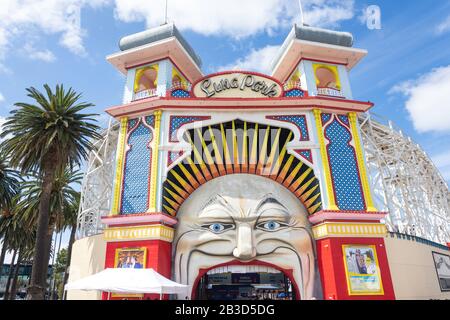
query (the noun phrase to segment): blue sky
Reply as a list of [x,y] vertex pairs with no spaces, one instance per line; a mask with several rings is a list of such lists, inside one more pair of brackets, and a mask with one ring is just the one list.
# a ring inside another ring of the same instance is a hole
[[[311,25],[354,33],[356,47],[368,49],[369,55],[350,73],[355,98],[375,102],[373,112],[394,122],[432,157],[446,179],[450,182],[450,97],[445,93],[450,90],[450,0],[433,1],[421,0],[408,1],[372,0],[304,0],[305,22]],[[105,56],[118,51],[118,42],[121,37],[161,24],[164,18],[164,0],[2,0],[0,11],[0,123],[8,114],[15,102],[27,100],[24,94],[26,87],[62,83],[84,93],[84,99],[95,104],[95,111],[101,114],[99,119],[104,126],[108,118],[102,111],[109,106],[118,105],[122,98],[124,78],[105,60]],[[227,0],[169,0],[169,20],[174,22],[202,59],[204,74],[236,67],[266,72],[277,48],[283,42],[293,23],[299,20],[298,0]],[[371,4],[381,8],[381,30],[369,30],[364,19],[364,11]]]

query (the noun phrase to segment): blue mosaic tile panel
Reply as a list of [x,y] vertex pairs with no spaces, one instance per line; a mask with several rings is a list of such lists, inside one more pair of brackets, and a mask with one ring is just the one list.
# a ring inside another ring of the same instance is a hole
[[364,211],[366,208],[361,184],[359,176],[358,167],[354,148],[349,144],[352,139],[351,133],[338,121],[335,118],[325,129],[325,136],[330,142],[327,148],[328,149],[331,173],[334,184],[337,204],[340,210],[357,211]]
[[177,137],[177,131],[183,126],[189,123],[210,119],[210,117],[190,116],[172,116],[170,122],[170,141],[173,142],[178,142]]
[[301,136],[300,141],[308,141],[310,140],[308,132],[308,129],[306,117],[303,115],[288,115],[286,116],[268,116],[267,118],[269,119],[281,121],[291,123],[296,125],[299,129],[301,133]]
[[171,92],[171,96],[177,98],[188,98],[190,97],[190,93],[187,91],[179,89],[178,89]]
[[285,97],[304,97],[304,92],[302,90],[296,89],[292,89],[294,90],[290,90],[286,92],[285,93]]
[[[137,128],[129,135],[128,142],[130,150],[126,153],[123,185],[121,209],[121,214],[128,214],[143,213],[147,211],[148,207],[148,201],[150,172],[151,152],[149,145],[153,138],[151,129],[146,126],[141,122]],[[147,118],[154,118],[152,116]]]

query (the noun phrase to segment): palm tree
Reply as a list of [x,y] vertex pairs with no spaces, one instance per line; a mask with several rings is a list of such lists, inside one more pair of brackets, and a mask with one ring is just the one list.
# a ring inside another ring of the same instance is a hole
[[6,155],[7,154],[0,149],[0,213],[4,214],[8,214],[9,207],[11,204],[12,200],[19,190],[20,176],[17,171],[10,168]]
[[[9,216],[10,212],[10,207],[13,199],[18,192],[19,188],[20,178],[18,172],[10,168],[5,153],[0,149],[0,219]],[[2,247],[0,255],[0,275],[2,274],[2,270],[7,250],[7,245],[5,245],[7,236],[8,235],[0,232],[0,239],[2,239]]]
[[[11,214],[7,217],[2,217],[0,224],[0,231],[8,236],[5,237],[4,244],[5,248],[13,251],[13,256],[10,264],[10,268],[6,286],[4,299],[6,300],[15,298],[16,288],[16,283],[20,266],[23,261],[23,259],[27,257],[32,249],[35,237],[35,228],[31,229],[23,223],[17,211],[17,204],[19,197],[17,196],[13,198],[11,206]],[[14,266],[17,256],[17,261],[14,268]]]
[[22,173],[37,172],[42,180],[42,191],[40,195],[38,221],[31,279],[27,299],[43,300],[45,295],[48,261],[48,233],[50,218],[50,209],[51,195],[58,173],[62,173],[68,167],[73,168],[80,165],[82,161],[87,159],[89,151],[95,149],[90,139],[98,139],[102,136],[96,131],[100,129],[95,123],[94,114],[85,114],[81,112],[94,105],[80,101],[81,95],[70,88],[67,92],[62,85],[57,85],[54,93],[48,85],[44,85],[46,96],[33,87],[27,89],[28,96],[34,100],[34,104],[28,103],[15,103],[16,108],[3,126],[4,130],[0,137],[13,136],[4,142],[4,151],[11,155],[10,164],[20,169]]
[[[66,169],[64,172],[56,177],[53,186],[50,198],[50,215],[46,238],[45,258],[47,262],[47,267],[49,261],[52,249],[52,240],[54,232],[59,233],[65,230],[66,224],[71,222],[65,221],[70,218],[72,207],[78,203],[79,192],[74,189],[76,185],[81,183],[82,175],[83,174]],[[39,176],[34,175],[30,175],[27,181],[22,183],[21,194],[21,201],[17,204],[17,209],[20,219],[28,228],[32,228],[37,225],[38,219],[39,205],[43,189],[42,181]]]

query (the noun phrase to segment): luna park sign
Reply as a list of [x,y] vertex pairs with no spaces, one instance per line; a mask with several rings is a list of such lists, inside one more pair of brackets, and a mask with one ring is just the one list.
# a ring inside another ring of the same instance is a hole
[[257,74],[236,72],[234,73],[224,73],[210,76],[203,79],[194,86],[193,91],[195,97],[202,98],[270,98],[281,97],[283,90],[281,84],[267,77]]

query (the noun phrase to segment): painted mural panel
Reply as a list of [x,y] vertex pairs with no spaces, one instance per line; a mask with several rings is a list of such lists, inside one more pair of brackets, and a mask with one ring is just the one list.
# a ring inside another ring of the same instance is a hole
[[441,291],[450,291],[450,256],[442,254],[435,252],[433,252],[433,257],[436,268],[437,275],[439,280],[439,286],[440,284]]
[[344,259],[349,295],[382,295],[384,294],[378,261],[375,246],[359,246],[345,245],[343,248]]

